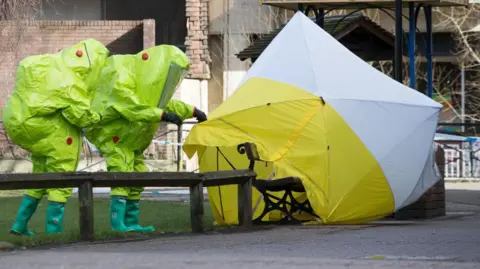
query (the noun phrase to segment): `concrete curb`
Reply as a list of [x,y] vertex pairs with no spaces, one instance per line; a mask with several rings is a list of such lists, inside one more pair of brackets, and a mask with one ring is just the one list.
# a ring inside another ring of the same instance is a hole
[[16,249],[18,248],[14,245],[8,242],[4,241],[0,241],[0,251],[12,251]]
[[[82,246],[97,245],[101,244],[105,245],[112,244],[118,244],[134,242],[139,242],[153,240],[163,238],[167,238],[178,237],[184,235],[192,235],[197,236],[203,234],[193,234],[188,232],[182,233],[168,232],[170,233],[161,233],[149,236],[140,234],[135,236],[123,238],[115,238],[97,239],[90,241],[82,241],[60,242],[50,242],[48,243],[29,246],[17,246],[13,245],[13,249],[9,249],[12,251],[15,250],[36,251],[40,250],[59,249],[73,247]],[[211,231],[206,231],[205,234],[209,232]]]
[[454,212],[446,212],[448,213],[444,216],[442,216],[435,218],[431,219],[433,220],[438,221],[450,220],[459,219],[466,217],[472,216],[478,214],[477,212],[467,211],[458,211]]
[[206,236],[218,234],[223,234],[246,233],[256,232],[268,230],[271,230],[271,228],[266,228],[260,227],[252,229],[253,228],[231,227],[224,227],[217,230],[213,229],[206,229],[204,233],[178,232],[170,232],[162,233],[151,235],[140,235],[124,238],[116,238],[98,239],[91,241],[78,241],[59,243],[50,243],[37,245],[29,247],[13,246],[13,250],[26,250],[31,251],[55,249],[83,246],[99,245],[118,244],[147,241],[163,239],[169,239],[179,237],[191,237]]

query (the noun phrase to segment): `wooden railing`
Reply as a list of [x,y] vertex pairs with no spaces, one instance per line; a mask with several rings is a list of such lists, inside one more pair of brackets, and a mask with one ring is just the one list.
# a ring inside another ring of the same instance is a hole
[[252,222],[252,189],[252,182],[256,176],[255,172],[248,170],[235,170],[233,171],[225,171],[201,173],[181,172],[133,172],[129,173],[113,172],[98,172],[90,173],[86,172],[64,173],[43,173],[33,174],[29,173],[7,174],[0,174],[0,190],[32,189],[37,188],[52,188],[79,187],[78,194],[80,218],[80,240],[89,241],[94,239],[94,222],[93,187],[139,187],[143,186],[154,187],[190,187],[190,211],[192,232],[199,233],[204,232],[204,204],[203,187],[229,185],[238,184],[238,217],[240,226],[250,226]]

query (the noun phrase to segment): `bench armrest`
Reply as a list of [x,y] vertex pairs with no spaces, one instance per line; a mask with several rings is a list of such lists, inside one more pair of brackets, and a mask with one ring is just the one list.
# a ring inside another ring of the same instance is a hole
[[261,161],[258,152],[256,145],[253,143],[245,143],[237,146],[237,151],[241,154],[246,154],[250,162],[249,169],[252,170],[254,169],[255,161]]

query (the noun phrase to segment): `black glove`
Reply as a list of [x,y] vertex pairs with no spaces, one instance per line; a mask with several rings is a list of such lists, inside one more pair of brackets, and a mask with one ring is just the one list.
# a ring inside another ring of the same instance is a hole
[[206,114],[202,111],[196,108],[195,107],[194,113],[193,117],[194,116],[197,120],[199,123],[203,122],[207,120],[207,118]]
[[162,116],[161,121],[165,121],[166,122],[176,124],[178,126],[180,126],[183,122],[181,118],[177,115],[173,113],[165,112],[164,112]]

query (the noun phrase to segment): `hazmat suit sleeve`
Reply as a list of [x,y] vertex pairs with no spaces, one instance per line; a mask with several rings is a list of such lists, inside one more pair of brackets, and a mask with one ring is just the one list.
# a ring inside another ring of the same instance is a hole
[[131,96],[127,97],[125,96],[123,105],[113,105],[113,107],[121,116],[129,121],[136,122],[136,121],[145,122],[160,122],[164,111],[162,109],[145,105],[140,104],[135,96]]
[[90,103],[85,91],[81,89],[78,89],[77,92],[72,91],[70,96],[66,96],[66,100],[71,99],[68,101],[70,104],[62,110],[62,115],[72,124],[82,128],[94,124],[100,120],[100,116],[94,112],[90,108]]
[[187,120],[185,119],[193,118],[195,107],[178,100],[174,100],[172,99],[167,103],[167,107],[165,108],[165,112],[169,112],[177,114],[182,120]]

